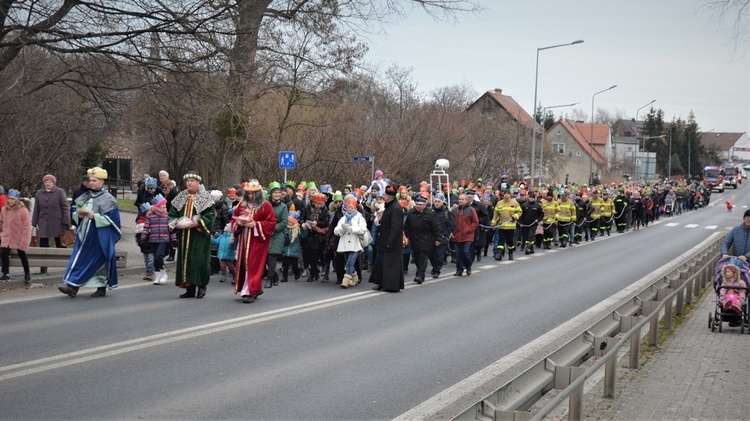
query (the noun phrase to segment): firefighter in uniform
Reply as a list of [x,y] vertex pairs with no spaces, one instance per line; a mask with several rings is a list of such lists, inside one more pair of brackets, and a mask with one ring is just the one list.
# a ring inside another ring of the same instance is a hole
[[611,200],[609,192],[605,190],[602,192],[602,196],[601,221],[599,229],[602,234],[605,230],[607,236],[610,236],[613,215],[614,213],[614,202]]
[[580,244],[585,232],[585,240],[588,241],[590,236],[589,227],[589,220],[592,209],[591,205],[588,199],[588,195],[584,193],[580,197],[576,199],[576,213],[577,221],[575,229],[574,240],[575,244]]
[[629,203],[627,198],[625,195],[623,190],[620,190],[618,194],[614,200],[614,217],[616,228],[618,233],[624,233],[627,228],[627,208],[629,207]]
[[603,205],[603,201],[599,194],[598,190],[594,190],[591,197],[590,201],[592,208],[590,225],[591,237],[592,242],[598,234],[599,236],[599,228],[601,220],[601,213]]
[[541,204],[536,200],[536,196],[534,192],[530,192],[525,202],[521,204],[522,213],[518,224],[521,226],[521,238],[523,239],[525,246],[525,254],[534,254],[534,249],[535,237],[538,224],[543,218],[544,214]]
[[548,191],[545,198],[542,203],[542,207],[544,215],[542,223],[544,231],[543,238],[543,249],[551,249],[551,245],[554,239],[554,234],[556,229],[555,216],[557,213],[557,203],[554,198],[552,191]]
[[515,237],[516,221],[520,218],[522,210],[520,206],[516,200],[512,198],[508,190],[502,190],[503,199],[497,202],[494,208],[494,215],[490,225],[495,228],[495,245],[493,252],[495,260],[501,261],[507,248],[509,260],[513,260],[513,253],[515,249]]
[[576,219],[576,204],[570,199],[565,191],[560,191],[560,200],[557,206],[557,211],[555,215],[555,220],[557,221],[558,233],[561,248],[565,248],[570,238],[570,234],[575,223]]

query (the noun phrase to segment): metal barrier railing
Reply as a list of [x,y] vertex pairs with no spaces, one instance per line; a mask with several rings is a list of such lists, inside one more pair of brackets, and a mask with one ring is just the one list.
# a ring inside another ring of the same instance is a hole
[[[648,323],[649,329],[647,336],[649,346],[656,346],[658,341],[660,314],[664,313],[663,322],[665,330],[672,330],[672,314],[684,315],[684,306],[692,303],[695,297],[699,296],[703,287],[708,284],[713,285],[713,268],[719,256],[722,233],[716,233],[702,243],[702,250],[685,261],[675,263],[666,275],[644,289],[631,300],[615,310],[541,361],[536,363],[497,390],[453,419],[458,420],[511,420],[515,421],[542,420],[567,398],[569,399],[569,420],[580,420],[582,416],[584,382],[604,366],[604,398],[615,398],[616,365],[618,352],[627,342],[630,346],[629,368],[638,368],[640,363],[641,329]],[[563,389],[534,415],[528,409],[552,389]],[[593,356],[601,357],[596,363],[585,369],[579,366]],[[614,335],[623,333],[619,341]]]

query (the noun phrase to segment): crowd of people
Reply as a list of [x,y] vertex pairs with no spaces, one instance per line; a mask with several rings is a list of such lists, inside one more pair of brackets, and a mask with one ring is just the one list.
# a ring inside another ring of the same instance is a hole
[[[256,179],[224,189],[204,186],[202,177],[194,170],[182,176],[182,191],[165,170],[156,179],[145,174],[139,185],[135,203],[138,209],[136,234],[146,269],[144,279],[160,285],[170,282],[165,261],[176,260],[173,283],[184,290],[180,298],[204,298],[215,262],[222,282],[233,282],[235,294],[245,303],[252,303],[266,290],[289,280],[332,282],[344,289],[360,285],[364,272],[375,290],[394,292],[402,290],[411,265],[415,266],[413,282],[423,283],[428,275],[438,279],[447,265],[455,265],[454,276],[471,276],[473,263],[489,256],[497,260],[513,260],[516,252],[531,254],[539,249],[564,248],[616,233],[645,228],[654,220],[703,207],[709,202],[710,188],[698,182],[668,182],[644,185],[628,183],[587,186],[549,184],[533,189],[502,176],[498,183],[484,183],[482,179],[435,186],[423,181],[418,185],[392,183],[378,170],[370,185],[347,185],[338,190],[324,182],[271,182],[265,187]],[[103,186],[108,174],[99,167],[89,170],[70,207],[56,189],[54,176],[45,176],[32,216],[14,213],[17,192],[10,191],[8,203],[0,215],[4,280],[9,280],[6,249],[17,248],[21,257],[28,232],[11,226],[37,227],[41,246],[52,237],[59,247],[59,233],[75,225],[74,250],[59,291],[74,298],[80,287],[96,287],[96,298],[117,285],[114,245],[121,236],[119,207]],[[28,264],[24,263],[25,279],[29,280]]]

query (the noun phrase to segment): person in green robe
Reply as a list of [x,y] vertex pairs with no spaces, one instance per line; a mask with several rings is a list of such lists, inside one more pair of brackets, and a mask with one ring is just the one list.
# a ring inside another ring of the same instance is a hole
[[182,177],[186,186],[173,200],[169,212],[169,227],[177,231],[177,263],[175,285],[187,289],[179,298],[203,298],[206,293],[206,287],[209,282],[211,273],[210,262],[211,232],[215,219],[214,201],[209,193],[200,189],[202,178],[194,171],[190,171]]

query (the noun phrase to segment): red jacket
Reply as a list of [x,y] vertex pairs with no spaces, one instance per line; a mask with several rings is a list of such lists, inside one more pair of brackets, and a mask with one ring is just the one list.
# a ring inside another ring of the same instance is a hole
[[454,242],[474,242],[474,233],[479,224],[478,216],[475,209],[468,205],[463,207],[459,206],[452,209],[455,221],[455,227],[453,232]]

